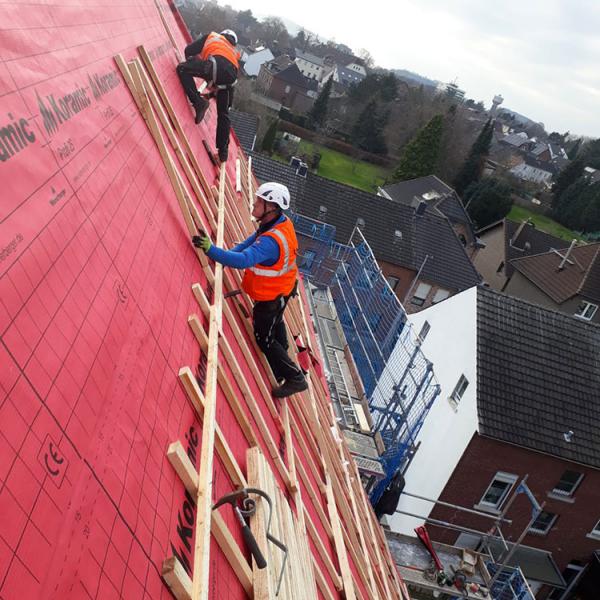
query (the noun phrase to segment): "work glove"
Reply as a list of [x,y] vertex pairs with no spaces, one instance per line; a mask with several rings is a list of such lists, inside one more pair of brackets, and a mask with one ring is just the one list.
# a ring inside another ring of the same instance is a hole
[[203,250],[205,253],[208,252],[212,245],[212,243],[210,239],[204,232],[200,232],[200,235],[194,236],[192,238],[192,242],[195,247]]

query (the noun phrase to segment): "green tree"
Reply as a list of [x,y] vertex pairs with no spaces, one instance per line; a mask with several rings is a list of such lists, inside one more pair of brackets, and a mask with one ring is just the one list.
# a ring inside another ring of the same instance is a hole
[[246,31],[250,28],[256,26],[258,22],[256,18],[253,16],[252,11],[248,9],[249,10],[244,10],[237,13],[236,22],[239,29]]
[[600,183],[590,184],[586,178],[581,177],[572,184],[561,194],[557,204],[554,208],[553,215],[557,221],[570,228],[586,233],[600,231]]
[[560,198],[564,191],[574,183],[584,174],[585,164],[582,158],[578,158],[567,165],[565,167],[558,175],[552,189],[553,196],[552,201],[552,206],[557,207],[560,201]]
[[309,123],[310,123],[312,127],[318,128],[323,126],[326,118],[329,99],[333,81],[333,77],[330,77],[324,85],[320,93],[308,114]]
[[434,171],[437,163],[443,132],[444,121],[442,115],[435,115],[425,127],[421,129],[413,139],[408,143],[403,152],[399,165],[394,174],[396,180],[400,181],[412,179],[432,174]]
[[387,148],[383,133],[386,121],[388,117],[387,113],[378,112],[376,102],[372,99],[366,106],[360,114],[352,129],[351,137],[354,144],[366,151],[378,154],[386,154]]
[[489,153],[494,127],[493,122],[488,119],[472,146],[470,151],[462,167],[454,181],[453,186],[457,193],[462,196],[467,187],[481,178],[486,159]]
[[600,138],[589,142],[585,144],[582,150],[581,154],[585,161],[586,166],[592,167],[596,169],[600,169]]
[[273,148],[276,137],[278,126],[278,121],[274,120],[268,128],[262,141],[262,151],[270,154],[273,152]]
[[507,215],[512,206],[511,191],[510,187],[497,179],[487,178],[481,181],[472,183],[467,189],[464,194],[465,205],[470,216],[478,228],[483,227],[501,219]]
[[567,153],[567,157],[571,160],[575,160],[577,158],[582,142],[582,138],[578,138],[573,144]]

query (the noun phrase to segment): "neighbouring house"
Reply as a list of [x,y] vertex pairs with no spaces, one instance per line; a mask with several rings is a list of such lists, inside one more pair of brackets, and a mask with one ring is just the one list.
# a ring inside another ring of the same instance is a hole
[[269,48],[264,47],[260,47],[254,50],[249,50],[242,56],[243,66],[243,70],[248,77],[256,78],[260,71],[262,65],[273,60],[274,56]]
[[510,262],[514,259],[550,251],[552,248],[559,249],[568,247],[568,242],[537,229],[531,222],[525,221],[518,223],[507,219],[503,219],[476,231],[482,247],[474,258],[474,264],[486,284],[493,289],[502,290],[514,272],[514,268]]
[[[271,99],[279,103],[293,112],[301,114],[306,113],[312,106],[317,96],[318,85],[316,80],[305,77],[295,63],[292,63],[288,66],[275,72],[270,71],[269,63],[261,67],[261,73],[258,79],[262,79],[261,88],[265,94]],[[268,89],[263,87],[268,80],[271,83]],[[270,72],[263,76],[263,72]]]
[[291,65],[292,62],[288,55],[281,55],[276,58],[268,62],[263,63],[260,68],[256,83],[257,90],[262,94],[267,95],[271,88],[274,76]]
[[[257,177],[260,181],[278,180],[290,187],[293,211],[310,218],[336,227],[336,240],[347,244],[355,227],[359,228],[370,246],[379,265],[391,288],[401,301],[408,313],[422,310],[478,283],[481,279],[449,220],[444,216],[420,207],[413,207],[321,177],[309,172],[304,177],[297,175],[295,169],[263,156],[255,155],[252,166]],[[312,251],[308,246],[302,251]]]
[[520,179],[538,184],[549,184],[554,176],[558,173],[558,169],[553,162],[542,161],[537,159],[529,154],[527,154],[521,163],[511,168],[509,172]]
[[295,49],[295,62],[303,75],[308,78],[320,82],[324,74],[325,64],[323,58],[318,57],[307,52],[303,52],[299,49]]
[[600,312],[598,308],[600,304],[600,243],[578,246],[572,246],[568,249],[556,250],[512,260],[511,264],[514,269],[514,273],[503,289],[507,294],[589,321],[600,323]]
[[333,78],[334,83],[339,84],[346,89],[352,85],[360,82],[366,77],[367,73],[365,67],[357,63],[350,63],[345,66],[337,63],[328,73],[323,76],[323,83],[330,78]]
[[479,248],[473,224],[459,196],[451,187],[434,175],[398,182],[377,189],[379,195],[415,208],[422,202],[426,203],[427,209],[447,218],[451,223],[456,233],[472,259]]
[[570,162],[564,149],[555,143],[540,142],[535,138],[530,139],[524,131],[501,136],[492,152],[493,158],[502,163],[515,176],[525,181],[548,186],[555,175]]
[[[404,472],[406,492],[448,504],[432,506],[431,502],[402,494],[396,514],[387,520],[393,531],[408,534],[425,519],[432,519],[477,532],[487,532],[492,520],[450,508],[449,503],[498,517],[519,480],[526,476],[528,486],[543,509],[528,530],[533,511],[524,493],[516,496],[506,516],[512,522],[502,525],[504,536],[514,542],[525,529],[526,534],[510,565],[519,564],[538,598],[545,598],[555,586],[552,600],[564,600],[560,587],[573,576],[573,564],[581,568],[595,561],[594,553],[600,546],[600,369],[600,326],[478,286],[410,317],[425,355],[433,362],[441,391],[416,439],[417,450]],[[437,541],[477,549],[481,536],[430,525],[431,537]]]
[[591,184],[597,183],[600,179],[600,170],[592,168],[593,167],[585,167],[584,171],[584,175],[588,180]]
[[529,136],[524,132],[518,132],[506,135],[499,140],[499,143],[515,148],[523,148],[528,146],[529,142]]

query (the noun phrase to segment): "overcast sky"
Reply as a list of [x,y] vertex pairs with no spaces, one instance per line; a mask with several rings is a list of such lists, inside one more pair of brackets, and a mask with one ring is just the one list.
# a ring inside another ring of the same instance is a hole
[[404,68],[443,82],[455,80],[470,98],[483,101],[489,108],[493,95],[500,93],[504,98],[504,106],[545,124],[548,133],[555,130],[600,137],[600,0],[506,0],[501,3],[476,0],[371,0],[367,2],[322,0],[228,0],[219,0],[219,4],[228,4],[238,10],[251,9],[255,15],[272,15],[284,17],[322,36],[345,44],[357,51],[362,47],[370,51],[377,65],[388,68]]

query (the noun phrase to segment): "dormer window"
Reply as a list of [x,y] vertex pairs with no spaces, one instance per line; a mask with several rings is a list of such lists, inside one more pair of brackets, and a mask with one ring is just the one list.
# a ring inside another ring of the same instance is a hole
[[320,220],[324,220],[326,217],[328,210],[326,206],[322,205],[319,208],[319,218]]
[[402,232],[399,230],[395,230],[394,235],[394,243],[396,244],[401,242],[402,240]]
[[364,219],[359,217],[356,221],[356,227],[360,229],[362,229],[364,228],[366,224]]

